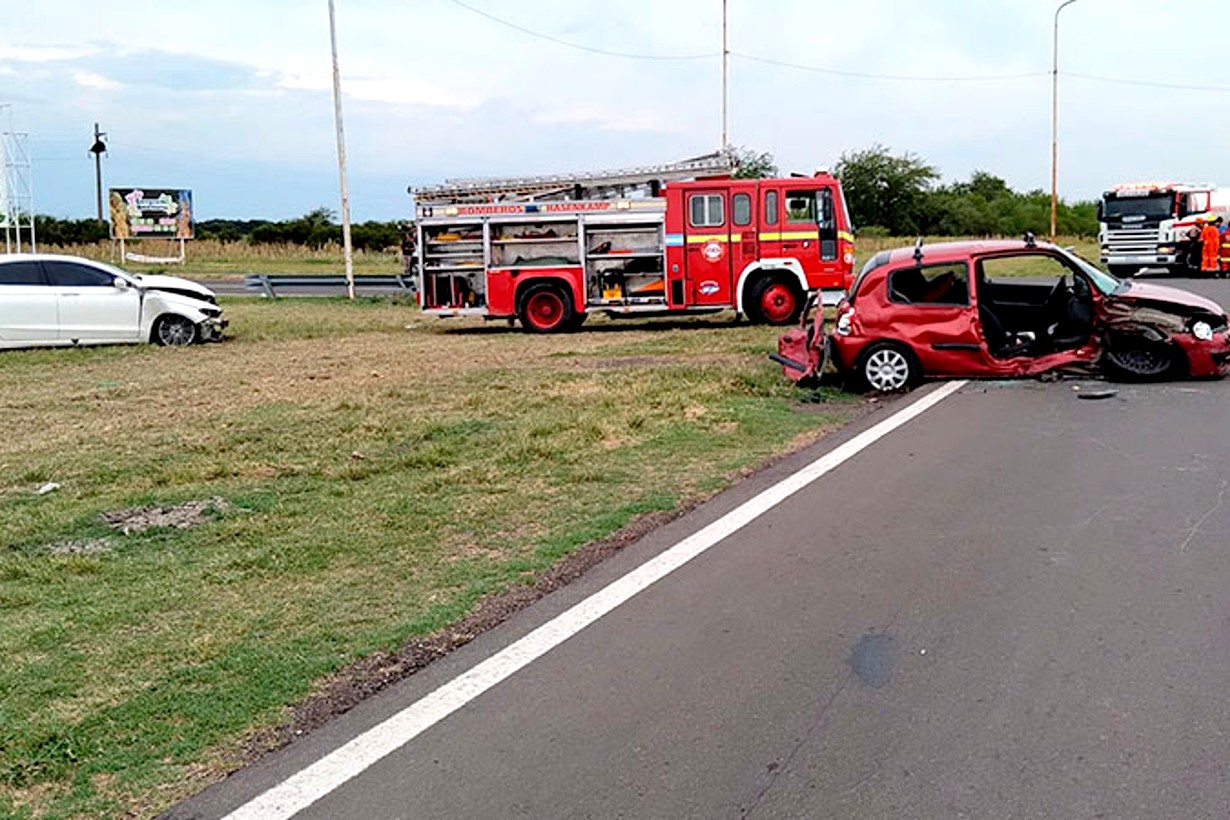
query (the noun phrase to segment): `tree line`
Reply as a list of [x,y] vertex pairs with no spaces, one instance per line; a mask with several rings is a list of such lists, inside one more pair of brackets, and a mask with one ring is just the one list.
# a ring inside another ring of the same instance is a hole
[[[303,246],[318,249],[331,244],[342,245],[342,227],[336,223],[334,213],[326,208],[318,208],[298,218],[280,221],[262,220],[212,219],[194,222],[194,238],[255,244],[282,244]],[[35,218],[35,234],[41,246],[59,246],[91,244],[109,239],[109,224],[93,219],[62,219],[41,215]],[[401,247],[405,227],[399,222],[368,221],[351,225],[352,243],[356,250],[377,251]]]
[[[1019,236],[1028,231],[1042,237],[1050,231],[1050,195],[1040,189],[1022,193],[1012,190],[1003,179],[983,171],[975,171],[968,181],[941,184],[938,170],[910,152],[895,155],[878,143],[871,148],[843,154],[834,171],[841,181],[852,220],[863,236]],[[1096,201],[1058,202],[1056,218],[1057,234],[1068,236],[1094,237],[1098,231]]]

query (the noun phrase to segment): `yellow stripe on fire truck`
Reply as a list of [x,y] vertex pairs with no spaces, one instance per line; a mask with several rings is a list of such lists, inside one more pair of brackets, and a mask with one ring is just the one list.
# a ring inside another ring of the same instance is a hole
[[781,232],[763,232],[759,234],[759,241],[765,241],[802,240],[819,240],[819,231],[783,231]]

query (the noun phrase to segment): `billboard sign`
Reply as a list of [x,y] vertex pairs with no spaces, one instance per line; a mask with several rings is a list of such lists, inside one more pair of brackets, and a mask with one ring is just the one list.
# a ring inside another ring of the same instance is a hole
[[192,195],[190,190],[151,188],[111,188],[109,192],[109,202],[111,235],[112,239],[193,239]]

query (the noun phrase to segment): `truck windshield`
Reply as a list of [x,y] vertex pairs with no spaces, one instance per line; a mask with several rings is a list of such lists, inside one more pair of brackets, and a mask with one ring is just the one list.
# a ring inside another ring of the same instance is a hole
[[1169,193],[1150,196],[1140,197],[1109,197],[1104,201],[1103,210],[1104,216],[1108,218],[1120,218],[1134,216],[1156,219],[1164,219],[1172,216],[1173,198]]

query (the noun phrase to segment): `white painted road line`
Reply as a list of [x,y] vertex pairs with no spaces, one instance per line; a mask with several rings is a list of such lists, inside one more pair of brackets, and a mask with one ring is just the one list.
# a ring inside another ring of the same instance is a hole
[[292,817],[462,707],[692,559],[700,555],[869,446],[961,389],[965,380],[946,383],[794,473],[590,596],[509,646],[227,815],[226,820],[281,820]]

